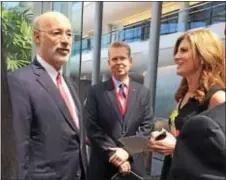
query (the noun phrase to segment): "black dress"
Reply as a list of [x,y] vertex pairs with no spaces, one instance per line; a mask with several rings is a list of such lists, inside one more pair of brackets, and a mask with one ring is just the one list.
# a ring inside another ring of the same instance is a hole
[[[169,125],[170,127],[175,126],[176,131],[178,132],[182,129],[183,125],[189,118],[198,114],[208,109],[209,102],[213,94],[221,89],[217,87],[212,87],[206,94],[206,96],[203,102],[203,103],[200,104],[198,100],[195,98],[190,98],[188,102],[181,108],[181,102],[179,105],[177,111],[178,113],[174,120],[170,119],[169,120]],[[165,156],[161,174],[160,180],[167,180],[168,174],[169,176],[169,171],[171,166],[172,156],[170,155],[166,156]]]

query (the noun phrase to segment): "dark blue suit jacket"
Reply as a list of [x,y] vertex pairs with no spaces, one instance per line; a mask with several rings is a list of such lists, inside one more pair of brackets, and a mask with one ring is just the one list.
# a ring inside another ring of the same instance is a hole
[[15,71],[9,75],[9,85],[12,98],[13,108],[13,114],[14,124],[19,155],[21,175],[24,180],[69,180],[86,179],[87,164],[87,160],[85,142],[85,135],[83,123],[82,108],[73,85],[65,76],[65,80],[73,97],[75,104],[78,110],[79,121],[80,125],[80,130],[78,130],[74,124],[69,112],[57,88],[48,74],[36,59],[33,64]]
[[225,142],[225,102],[224,104],[219,105],[214,108],[204,112],[202,114],[195,116],[186,122],[183,127],[178,138],[172,162],[172,164],[168,180],[225,180],[226,161]]
[[[103,180],[108,179],[116,173],[118,169],[108,162],[110,157],[112,154],[108,149],[108,147],[120,147],[121,145],[118,141],[119,138],[126,136],[130,136],[135,135],[140,136],[149,137],[151,131],[153,127],[153,124],[152,117],[153,119],[152,108],[150,105],[150,91],[142,85],[132,81],[130,81],[128,99],[126,114],[123,116],[121,115],[117,101],[112,79],[108,80],[108,81],[92,86],[89,91],[88,96],[85,107],[85,119],[87,123],[87,133],[90,139],[91,143],[91,151],[89,169],[89,180]],[[132,170],[142,176],[145,172],[145,165],[143,154],[138,154],[133,156]]]

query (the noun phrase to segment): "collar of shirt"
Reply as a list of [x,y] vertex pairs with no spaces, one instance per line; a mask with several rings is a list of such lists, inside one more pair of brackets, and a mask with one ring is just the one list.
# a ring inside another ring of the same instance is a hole
[[128,90],[129,82],[129,78],[125,80],[127,81],[123,82],[118,80],[113,76],[112,77],[113,81],[115,85],[117,88],[117,92],[119,92],[119,86],[123,83],[127,86],[125,86]]
[[56,71],[56,69],[44,60],[37,54],[37,61],[42,65],[49,75],[55,84],[56,85],[57,85],[56,78],[59,72],[60,72],[62,76],[62,69],[61,67],[60,71]]

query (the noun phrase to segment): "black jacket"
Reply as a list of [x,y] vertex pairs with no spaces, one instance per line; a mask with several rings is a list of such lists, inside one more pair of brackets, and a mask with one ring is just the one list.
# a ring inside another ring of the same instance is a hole
[[[150,92],[145,87],[140,84],[130,81],[128,99],[126,114],[122,116],[119,110],[113,84],[112,79],[97,85],[92,86],[89,91],[87,101],[85,107],[85,114],[87,125],[87,133],[90,139],[91,143],[91,154],[89,168],[89,180],[103,180],[108,179],[118,170],[108,162],[111,154],[107,147],[118,147],[121,145],[118,141],[119,138],[125,136],[130,136],[134,135],[148,137],[153,126],[152,117],[153,117],[152,110],[150,106]],[[145,172],[144,161],[143,155],[139,155],[133,156],[132,170],[142,176]]]
[[225,180],[225,172],[226,168],[225,164],[226,160],[225,143],[225,103],[224,103],[214,108],[204,112],[202,114],[195,116],[186,122],[183,127],[178,138],[172,162],[170,173],[168,180]]

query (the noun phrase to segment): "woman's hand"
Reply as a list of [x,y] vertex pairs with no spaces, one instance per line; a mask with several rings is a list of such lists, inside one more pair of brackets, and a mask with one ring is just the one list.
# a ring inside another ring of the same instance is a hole
[[167,132],[166,131],[166,136],[165,138],[161,140],[157,140],[157,141],[152,138],[149,140],[148,147],[149,151],[157,152],[162,154],[166,156],[172,154],[174,151],[176,143],[176,139],[171,133]]

